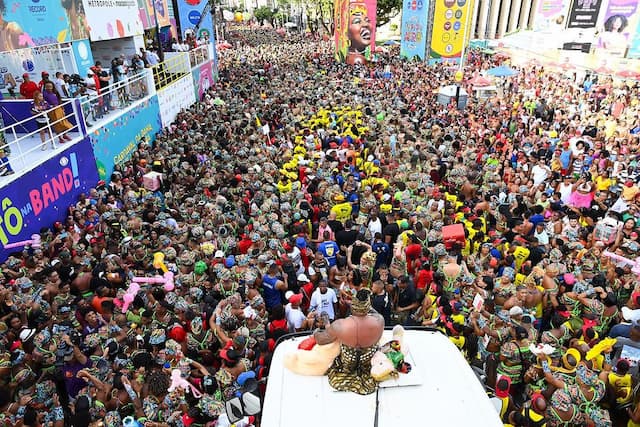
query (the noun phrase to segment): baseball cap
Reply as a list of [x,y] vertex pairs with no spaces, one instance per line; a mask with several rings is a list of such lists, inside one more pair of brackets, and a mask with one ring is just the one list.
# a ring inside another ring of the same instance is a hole
[[512,316],[516,316],[521,315],[523,314],[523,310],[522,308],[518,306],[513,306],[509,311],[509,315]]
[[234,348],[230,347],[231,348],[221,350],[220,353],[220,358],[229,362],[233,362],[239,360],[241,356]]
[[224,258],[224,256],[225,256],[223,251],[221,250],[217,250],[214,255],[214,258]]
[[297,276],[297,281],[300,282],[310,282],[310,280],[307,276],[306,274],[302,273]]
[[289,302],[292,304],[299,304],[301,303],[303,298],[302,294],[295,294],[290,297],[289,298]]
[[23,73],[22,77],[24,78],[29,77],[29,74],[27,73]]

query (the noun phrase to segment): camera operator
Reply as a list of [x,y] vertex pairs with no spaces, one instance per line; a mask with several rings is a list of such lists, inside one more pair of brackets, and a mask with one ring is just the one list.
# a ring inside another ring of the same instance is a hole
[[76,374],[82,370],[91,367],[91,361],[82,351],[80,347],[80,343],[82,336],[78,331],[73,330],[68,334],[64,334],[62,340],[58,345],[56,356],[56,363],[62,376],[67,396],[71,398],[75,398],[81,389],[87,386],[86,380]]

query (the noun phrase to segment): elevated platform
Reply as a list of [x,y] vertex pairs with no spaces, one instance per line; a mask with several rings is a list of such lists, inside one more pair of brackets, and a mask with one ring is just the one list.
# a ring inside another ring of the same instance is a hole
[[[338,426],[361,427],[394,427],[421,424],[452,427],[499,427],[503,425],[479,381],[457,348],[443,335],[437,332],[417,330],[407,330],[404,336],[410,353],[407,357],[414,366],[412,372],[399,380],[382,383],[377,392],[367,396],[335,391],[329,384],[326,376],[316,377],[301,376],[287,370],[283,365],[284,355],[297,350],[298,343],[306,337],[291,338],[279,344],[273,357],[267,387],[262,418],[262,427],[292,427],[296,426],[315,427]],[[392,331],[385,331],[381,342],[385,343],[391,339]]]

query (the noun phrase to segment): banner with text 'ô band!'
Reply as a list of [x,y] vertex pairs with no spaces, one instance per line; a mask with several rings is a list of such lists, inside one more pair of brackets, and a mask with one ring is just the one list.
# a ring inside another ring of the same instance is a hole
[[29,240],[32,234],[36,234],[44,227],[52,227],[54,222],[63,220],[68,214],[67,207],[76,203],[80,194],[87,191],[97,183],[98,175],[90,141],[86,138],[75,144],[4,187],[0,191],[0,262],[5,260],[13,251],[21,251],[22,247],[6,249],[4,245]]

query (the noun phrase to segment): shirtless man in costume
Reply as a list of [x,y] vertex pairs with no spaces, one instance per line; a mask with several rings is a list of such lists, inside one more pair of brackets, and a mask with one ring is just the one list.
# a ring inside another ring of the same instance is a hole
[[376,389],[377,383],[371,376],[371,360],[377,349],[377,345],[382,335],[384,328],[384,320],[382,316],[371,309],[370,291],[366,288],[358,291],[352,301],[351,314],[348,318],[337,320],[328,326],[324,331],[318,330],[313,334],[318,344],[322,345],[337,341],[341,343],[341,352],[327,372],[330,385],[338,391],[349,391],[364,395],[373,393]]

